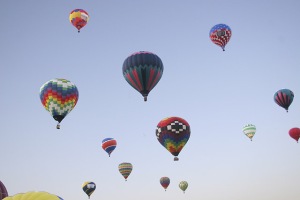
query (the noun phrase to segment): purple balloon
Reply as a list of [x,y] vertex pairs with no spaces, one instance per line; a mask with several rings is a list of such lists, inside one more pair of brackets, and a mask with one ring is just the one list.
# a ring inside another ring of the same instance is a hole
[[8,196],[8,193],[6,188],[2,182],[0,180],[0,200],[1,200]]

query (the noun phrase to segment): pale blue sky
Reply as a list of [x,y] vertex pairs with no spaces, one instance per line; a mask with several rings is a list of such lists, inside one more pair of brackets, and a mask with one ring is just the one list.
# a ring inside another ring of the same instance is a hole
[[[286,0],[225,1],[217,0],[207,1],[137,0],[115,1],[45,1],[29,0],[25,1],[1,0],[0,5],[1,18],[0,45],[0,88],[1,92],[0,105],[1,114],[0,141],[1,162],[0,169],[0,180],[5,184],[10,195],[35,190],[56,194],[67,200],[80,200],[88,198],[81,188],[83,181],[94,181],[98,187],[90,199],[102,199],[161,200],[165,199],[246,200],[297,200],[300,195],[300,147],[288,134],[289,128],[300,127],[300,99],[299,68],[300,64],[299,13],[300,1]],[[149,95],[147,101],[124,80],[122,73],[122,64],[129,54],[142,50],[153,52],[161,58],[164,65],[164,72],[161,80]],[[62,122],[60,131],[55,128],[56,123],[42,105],[39,98],[39,88],[47,81],[54,78],[65,78],[77,85],[79,92],[79,100],[77,106]],[[156,140],[155,129],[159,121],[167,116],[178,116],[187,120],[191,127],[191,138],[180,154],[178,163],[173,161],[173,156]],[[217,23],[225,23],[232,28],[232,37],[224,52],[210,41],[208,34],[211,28]],[[276,91],[283,88],[290,88],[296,95],[288,113],[273,102],[273,96]],[[79,33],[69,22],[69,13],[76,8],[82,8],[90,14],[90,21]],[[119,142],[110,159],[101,146],[101,140],[107,137],[113,137]],[[126,183],[117,169],[120,162],[131,162],[133,170]],[[249,123],[255,124],[258,130],[252,142],[242,133],[242,127]],[[161,176],[167,176],[172,180],[166,193],[159,183]],[[178,185],[183,179],[190,184],[184,195]]]

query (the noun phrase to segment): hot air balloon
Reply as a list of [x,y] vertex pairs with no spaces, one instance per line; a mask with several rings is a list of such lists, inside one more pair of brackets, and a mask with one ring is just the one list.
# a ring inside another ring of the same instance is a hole
[[132,164],[127,162],[122,162],[124,163],[119,164],[118,169],[119,167],[119,171],[125,179],[126,182],[128,177],[131,173],[133,168]]
[[178,161],[178,156],[180,152],[188,141],[190,136],[190,127],[187,121],[179,117],[169,117],[160,121],[157,126],[156,131],[156,135],[158,140],[161,144],[163,146],[173,155],[175,156],[174,161]]
[[244,126],[243,129],[244,134],[248,137],[249,137],[252,142],[252,139],[256,132],[256,128],[255,125],[249,124],[248,124]]
[[291,90],[287,89],[280,89],[282,90],[278,90],[274,95],[274,100],[279,106],[283,107],[286,111],[287,113],[288,111],[288,109],[291,104],[292,103],[294,98],[294,94]]
[[232,33],[230,27],[225,24],[217,24],[211,28],[210,33],[209,33],[211,41],[215,44],[219,46],[225,51],[225,47],[226,45],[229,41],[231,37]]
[[188,184],[187,181],[182,181],[179,183],[179,187],[185,194],[185,190],[188,188]]
[[58,120],[57,129],[60,129],[60,123],[72,110],[76,105],[78,101],[79,95],[77,88],[73,83],[65,79],[52,79],[41,86],[40,91],[40,99],[44,107],[52,116],[57,122]]
[[297,144],[300,137],[300,129],[298,128],[293,128],[289,130],[289,133],[290,137],[291,137],[297,141]]
[[164,67],[162,62],[160,58],[156,55],[150,52],[145,51],[141,51],[132,54],[124,61],[122,71],[123,71],[123,75],[127,82],[135,89],[143,95],[145,101],[147,101],[147,97],[150,92],[156,85],[162,77]]
[[8,196],[8,193],[6,188],[4,184],[0,181],[0,200],[1,200]]
[[110,158],[110,155],[114,150],[116,147],[117,143],[115,139],[113,138],[105,138],[102,142],[102,147],[108,154]]
[[91,194],[95,191],[96,187],[96,184],[93,182],[85,182],[82,184],[82,188],[84,192],[88,195],[88,198],[90,198]]
[[170,183],[170,179],[167,177],[161,177],[160,179],[160,183],[165,190],[165,192],[168,187]]
[[79,34],[81,28],[82,28],[86,25],[89,20],[89,18],[90,18],[88,14],[85,10],[81,9],[76,9],[72,11],[69,16],[69,19],[73,26],[77,28]]
[[49,192],[28,192],[26,193],[19,193],[13,196],[10,196],[3,199],[4,200],[63,200],[63,199],[56,195],[48,193]]

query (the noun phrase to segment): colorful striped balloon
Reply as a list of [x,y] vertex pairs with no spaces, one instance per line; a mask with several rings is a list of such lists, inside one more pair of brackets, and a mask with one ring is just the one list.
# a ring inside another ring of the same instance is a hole
[[190,127],[187,121],[179,117],[171,117],[161,120],[158,124],[156,130],[156,136],[161,145],[165,147],[171,154],[175,156],[174,160],[177,161],[179,157],[177,157],[189,139],[191,131],[190,132]]
[[188,182],[186,181],[182,181],[179,183],[179,187],[185,194],[185,191],[188,187]]
[[215,44],[219,46],[225,51],[225,47],[226,45],[229,41],[231,37],[232,33],[230,27],[225,24],[218,24],[211,28],[211,29],[209,34],[211,41]]
[[35,191],[33,192],[20,193],[13,195],[15,196],[10,196],[3,199],[4,200],[63,200],[62,198],[56,195],[48,193],[49,192],[43,192],[45,191],[39,192]]
[[150,52],[145,51],[141,51],[135,53],[131,55],[124,61],[122,70],[125,80],[135,89],[143,95],[145,101],[147,101],[147,97],[150,92],[157,84],[160,80],[162,76],[164,67],[162,62],[160,58],[156,55]]
[[89,18],[90,18],[88,14],[85,10],[81,9],[76,9],[72,11],[69,16],[69,19],[73,26],[77,28],[79,34],[81,28],[82,28],[86,25],[89,20]]
[[287,113],[289,107],[292,103],[294,98],[294,94],[291,90],[287,89],[280,89],[282,90],[278,90],[274,95],[274,100],[279,106],[283,107],[286,111]]
[[110,155],[114,150],[116,147],[117,143],[115,139],[113,138],[105,138],[102,142],[102,147],[108,154],[110,158]]
[[59,123],[69,114],[76,105],[78,101],[79,95],[77,88],[73,83],[65,79],[52,79],[41,86],[40,91],[40,99],[44,107],[52,116],[58,123],[57,127],[59,130],[60,126]]
[[96,184],[93,182],[85,182],[82,184],[82,188],[84,192],[88,195],[88,198],[90,198],[91,194],[95,191],[96,187]]
[[170,183],[170,179],[167,177],[161,177],[160,179],[160,183],[165,190],[165,192],[168,187]]
[[119,167],[119,171],[125,179],[126,182],[128,177],[131,173],[133,168],[132,164],[127,162],[122,162],[124,163],[119,164],[118,169]]
[[246,136],[250,138],[251,142],[252,140],[252,139],[256,132],[256,126],[252,124],[248,124],[243,127],[243,131]]

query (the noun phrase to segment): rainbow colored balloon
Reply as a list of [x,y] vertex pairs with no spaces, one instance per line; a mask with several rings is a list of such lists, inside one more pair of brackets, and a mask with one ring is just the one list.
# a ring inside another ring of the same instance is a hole
[[117,142],[114,138],[105,138],[102,142],[102,146],[103,150],[105,150],[108,154],[110,158],[110,155],[114,150],[116,148]]
[[119,171],[121,174],[125,179],[127,181],[128,176],[131,174],[133,168],[132,164],[127,162],[122,162],[124,163],[119,164],[118,169],[119,167]]
[[40,91],[40,99],[45,109],[51,114],[54,119],[54,120],[58,121],[57,129],[61,128],[60,127],[60,123],[73,109],[76,105],[78,101],[79,95],[77,88],[73,83],[65,79],[52,79],[41,86]]
[[73,26],[77,28],[79,34],[81,28],[82,28],[86,25],[89,20],[89,18],[90,18],[88,14],[85,10],[81,9],[76,9],[72,11],[69,16],[69,19]]
[[178,157],[177,157],[189,139],[191,131],[190,132],[190,127],[187,121],[179,117],[170,117],[162,120],[158,123],[156,130],[156,135],[158,140],[161,144],[163,146],[173,155],[175,156],[174,161],[178,161]]

